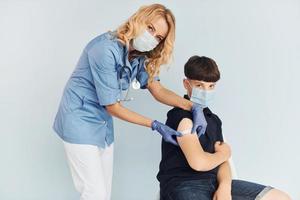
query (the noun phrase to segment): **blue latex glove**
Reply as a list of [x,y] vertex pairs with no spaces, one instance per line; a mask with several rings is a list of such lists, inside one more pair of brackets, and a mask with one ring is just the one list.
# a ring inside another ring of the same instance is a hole
[[193,122],[192,133],[198,132],[197,133],[199,138],[202,134],[204,134],[206,130],[207,124],[203,111],[203,107],[200,106],[200,104],[195,103],[194,102],[191,110],[193,117]]
[[176,131],[168,126],[162,123],[155,120],[154,120],[151,125],[152,130],[155,130],[160,133],[160,134],[166,142],[172,143],[173,144],[177,146],[178,146],[177,142],[176,141],[172,136],[182,136],[182,134],[180,132]]

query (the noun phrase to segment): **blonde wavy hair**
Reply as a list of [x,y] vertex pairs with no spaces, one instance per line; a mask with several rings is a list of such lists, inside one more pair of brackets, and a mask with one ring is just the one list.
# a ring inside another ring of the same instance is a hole
[[153,81],[153,77],[156,75],[159,75],[161,65],[169,63],[172,57],[173,48],[174,44],[175,36],[175,18],[171,11],[164,6],[160,4],[151,4],[153,5],[144,6],[140,7],[138,11],[132,15],[129,19],[116,30],[117,36],[120,41],[125,45],[129,46],[130,41],[141,33],[147,26],[151,22],[160,18],[163,17],[166,21],[168,25],[168,32],[166,37],[152,50],[148,52],[142,53],[142,54],[146,55],[146,70],[149,76],[149,82]]

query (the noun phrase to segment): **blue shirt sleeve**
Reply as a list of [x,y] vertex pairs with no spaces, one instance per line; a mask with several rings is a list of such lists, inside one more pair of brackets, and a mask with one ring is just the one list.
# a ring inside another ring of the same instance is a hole
[[[142,89],[146,89],[147,87],[149,76],[145,68],[145,63],[143,59],[140,64],[141,66],[139,72],[137,74],[136,79],[140,82],[141,88]],[[154,81],[160,81],[160,80],[159,76],[155,76],[154,79]]]
[[121,96],[121,92],[119,88],[119,84],[117,76],[118,75],[117,70],[117,59],[119,58],[119,54],[116,49],[112,44],[108,43],[102,43],[100,42],[93,45],[87,52],[90,66],[97,94],[99,100],[99,104],[104,106],[116,103]]

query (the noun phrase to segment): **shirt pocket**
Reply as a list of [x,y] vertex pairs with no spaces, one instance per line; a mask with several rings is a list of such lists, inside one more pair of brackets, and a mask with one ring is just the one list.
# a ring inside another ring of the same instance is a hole
[[81,109],[80,109],[82,113],[80,113],[80,118],[85,121],[90,123],[94,123],[100,125],[106,125],[107,121],[110,116],[107,112],[104,107],[100,106],[99,103],[90,100],[86,97],[83,97],[82,100],[82,105]]

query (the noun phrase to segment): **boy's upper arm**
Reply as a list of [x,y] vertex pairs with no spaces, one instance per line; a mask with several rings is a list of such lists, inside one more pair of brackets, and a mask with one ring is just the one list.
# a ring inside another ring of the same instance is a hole
[[201,152],[202,153],[203,153],[203,149],[199,141],[198,135],[196,134],[192,134],[191,131],[193,124],[192,120],[188,118],[183,118],[180,122],[178,126],[177,131],[182,132],[184,132],[188,130],[191,132],[183,134],[183,136],[177,138],[178,143],[186,158],[189,163],[193,162],[194,159],[199,159],[197,158]]

